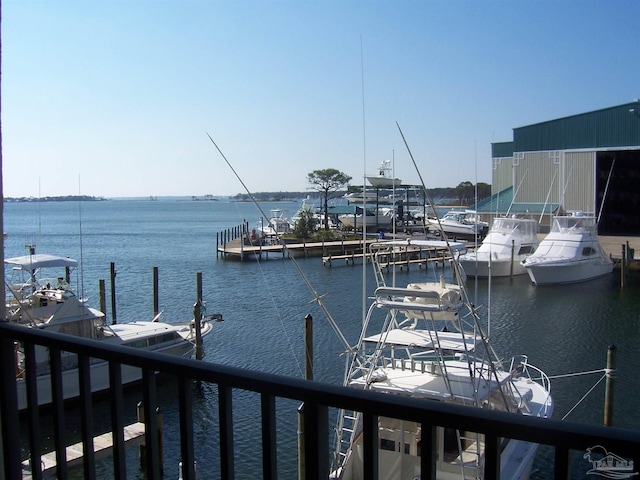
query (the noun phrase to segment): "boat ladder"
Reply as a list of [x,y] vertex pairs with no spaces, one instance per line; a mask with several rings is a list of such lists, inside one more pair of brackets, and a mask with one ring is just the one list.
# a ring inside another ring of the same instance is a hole
[[336,432],[336,447],[334,461],[335,464],[332,469],[334,471],[339,467],[344,466],[351,446],[355,440],[357,429],[361,414],[361,412],[341,410],[338,424]]

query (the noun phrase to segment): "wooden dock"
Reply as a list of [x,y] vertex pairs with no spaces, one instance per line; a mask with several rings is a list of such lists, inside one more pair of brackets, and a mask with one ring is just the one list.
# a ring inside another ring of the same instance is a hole
[[[284,244],[275,242],[265,244],[261,243],[254,245],[243,240],[243,238],[238,238],[217,246],[217,252],[224,258],[229,258],[242,260],[251,259],[268,259],[274,257],[278,257],[285,258],[289,255],[297,257],[322,257],[332,255],[342,255],[347,256],[362,255],[363,240],[345,240],[314,242],[301,242]],[[373,242],[378,241],[377,237],[368,239],[364,242],[368,245]]]
[[[144,440],[145,428],[145,424],[141,422],[137,422],[124,427],[124,440],[125,446],[133,446],[141,444]],[[93,438],[94,452],[96,459],[103,458],[111,454],[113,447],[113,439],[112,432],[108,432]],[[83,445],[82,442],[66,447],[66,452],[67,466],[71,468],[81,466],[83,461]],[[41,460],[43,475],[50,475],[55,474],[57,464],[56,459],[56,451],[42,455]],[[31,461],[28,459],[22,462],[23,468],[23,479],[31,479]]]
[[[426,267],[433,262],[437,266],[438,262],[444,265],[451,258],[446,248],[424,247],[413,246],[411,249],[400,252],[396,252],[393,256],[389,254],[380,254],[379,264],[383,270],[387,270],[393,266],[399,267],[400,270],[408,269],[413,265],[417,265],[419,268]],[[333,262],[342,262],[346,265],[354,265],[365,257],[367,262],[371,261],[371,253],[364,254],[360,251],[359,253],[350,254],[328,255],[322,257],[323,265],[329,267],[333,266]]]

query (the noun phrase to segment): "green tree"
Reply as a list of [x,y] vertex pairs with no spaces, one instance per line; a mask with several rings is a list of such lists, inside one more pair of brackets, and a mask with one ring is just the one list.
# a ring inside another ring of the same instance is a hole
[[340,171],[332,168],[327,168],[329,169],[315,170],[307,175],[307,181],[313,189],[322,193],[324,218],[324,229],[328,231],[328,201],[330,197],[330,194],[344,188],[352,178]]
[[455,188],[456,195],[459,201],[459,205],[467,205],[475,196],[475,189],[473,184],[469,181],[464,181],[459,184]]
[[309,208],[303,208],[299,213],[297,221],[295,223],[293,230],[293,234],[298,238],[308,239],[314,233],[316,229],[318,224],[318,220],[313,214],[312,210]]

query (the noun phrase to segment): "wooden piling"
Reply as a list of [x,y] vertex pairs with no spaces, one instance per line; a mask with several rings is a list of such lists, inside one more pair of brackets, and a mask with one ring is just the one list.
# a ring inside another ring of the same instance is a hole
[[[162,473],[163,469],[162,454],[163,456],[163,415],[160,408],[158,406],[155,411],[156,415],[156,427],[158,446],[158,452],[159,454],[158,459],[160,472]],[[145,471],[147,466],[147,450],[146,439],[139,444],[139,463],[141,470]],[[137,420],[141,423],[145,423],[144,403],[141,400],[137,405]]]
[[510,277],[513,277],[513,273],[515,256],[515,241],[513,238],[511,241],[511,253],[510,272]]
[[100,278],[99,283],[99,289],[98,287],[99,295],[100,311],[106,314],[106,299],[105,284],[105,280]]
[[[313,320],[311,315],[307,314],[304,319],[305,367],[305,379],[309,380],[313,380]],[[298,435],[298,480],[305,480],[305,446],[304,423],[304,403],[299,406],[297,415],[298,425],[297,433]]]
[[112,324],[117,324],[116,303],[116,291],[115,278],[116,276],[115,263],[111,261],[110,268],[111,292],[111,298],[112,320]]
[[626,258],[626,250],[625,245],[622,245],[622,249],[621,268],[621,287],[625,287],[625,278]]
[[158,267],[154,265],[153,270],[153,318],[155,319],[159,312],[159,297],[158,293],[159,287],[159,276]]
[[311,314],[307,314],[304,319],[305,321],[304,327],[305,345],[305,378],[308,380],[313,380],[313,320]]
[[616,369],[616,349],[615,345],[609,345],[607,352],[606,382],[605,391],[604,420],[604,426],[613,426],[614,385]]
[[203,318],[202,309],[202,272],[197,272],[196,277],[196,290],[197,300],[194,306],[194,318],[196,341],[196,359],[201,360],[203,357],[202,336],[201,332],[202,316]]

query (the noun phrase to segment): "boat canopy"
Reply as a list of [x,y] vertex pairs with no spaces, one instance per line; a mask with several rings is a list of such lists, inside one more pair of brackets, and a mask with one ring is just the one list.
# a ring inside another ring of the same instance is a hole
[[45,254],[34,254],[32,255],[28,255],[6,259],[5,260],[5,264],[10,265],[21,270],[30,271],[36,270],[42,268],[77,267],[77,261],[67,257]]

